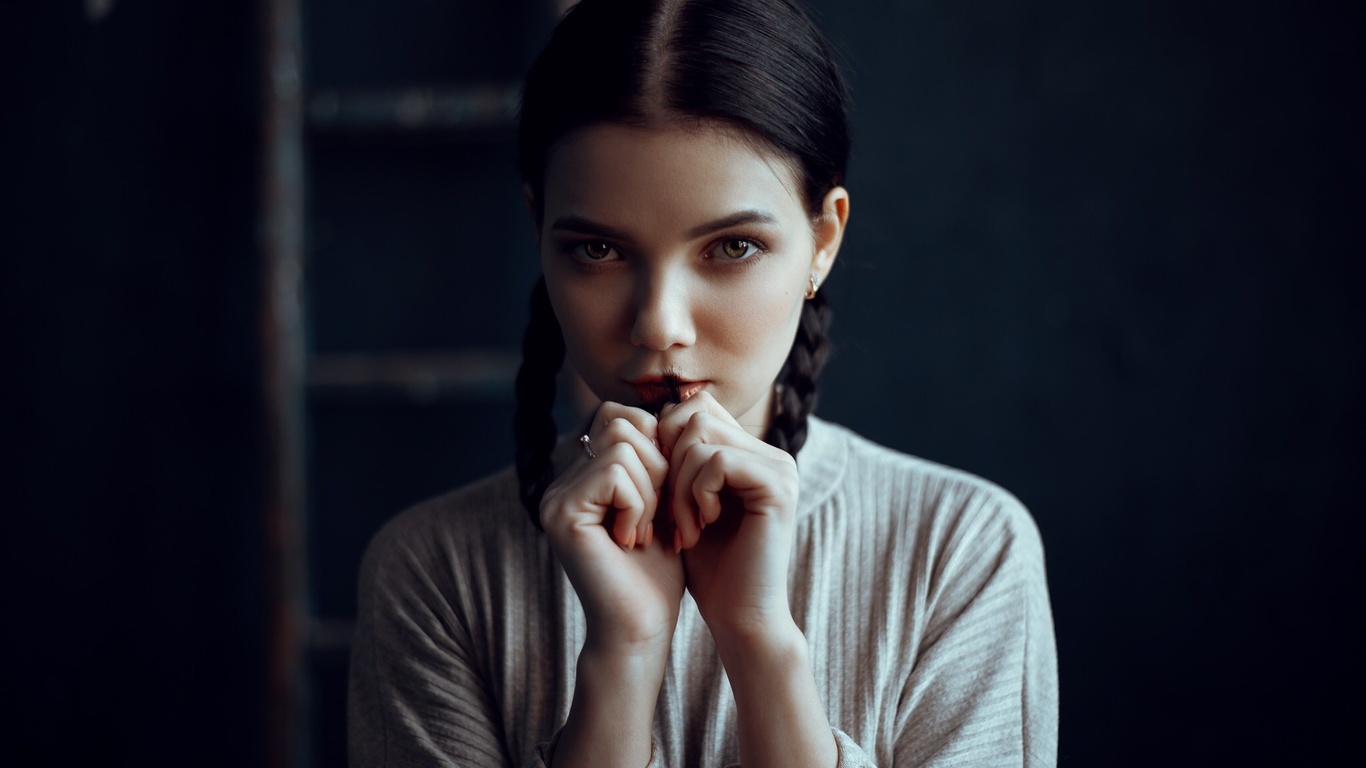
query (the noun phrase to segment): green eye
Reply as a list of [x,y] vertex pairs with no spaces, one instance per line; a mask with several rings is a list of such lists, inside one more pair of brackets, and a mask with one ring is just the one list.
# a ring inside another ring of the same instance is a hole
[[750,241],[743,239],[730,239],[722,242],[720,250],[725,257],[734,260],[742,259],[750,255],[755,248]]

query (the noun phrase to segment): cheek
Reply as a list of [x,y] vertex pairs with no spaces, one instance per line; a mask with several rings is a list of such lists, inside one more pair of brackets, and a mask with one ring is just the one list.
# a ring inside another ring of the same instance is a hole
[[608,309],[602,301],[594,302],[584,291],[571,291],[552,293],[552,303],[568,348],[571,353],[593,348],[594,344],[604,338],[605,321],[608,315]]
[[552,308],[558,320],[565,341],[568,358],[578,372],[591,384],[597,383],[601,371],[614,366],[617,351],[615,345],[622,335],[620,298],[615,288],[600,281],[590,285],[569,275],[547,273],[547,286]]
[[713,337],[717,345],[729,352],[758,360],[786,359],[800,311],[801,297],[778,289],[771,281],[755,290],[745,291],[742,298],[730,297],[713,305],[711,312]]

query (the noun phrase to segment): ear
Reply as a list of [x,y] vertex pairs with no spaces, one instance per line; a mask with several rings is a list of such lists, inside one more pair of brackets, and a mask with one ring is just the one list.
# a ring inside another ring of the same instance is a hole
[[532,224],[534,237],[539,246],[541,236],[540,227],[536,197],[530,183],[525,181],[522,186],[523,201],[526,208]]
[[815,249],[810,270],[823,282],[828,275],[838,253],[849,214],[849,194],[843,186],[836,186],[829,191],[823,201],[821,213],[815,224]]

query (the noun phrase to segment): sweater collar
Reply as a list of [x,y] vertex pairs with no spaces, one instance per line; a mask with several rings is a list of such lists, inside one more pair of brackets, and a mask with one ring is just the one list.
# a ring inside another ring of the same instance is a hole
[[799,518],[808,515],[826,501],[834,492],[845,472],[848,459],[848,446],[841,427],[813,416],[808,416],[808,434],[806,442],[797,454],[799,477],[799,497],[797,514]]

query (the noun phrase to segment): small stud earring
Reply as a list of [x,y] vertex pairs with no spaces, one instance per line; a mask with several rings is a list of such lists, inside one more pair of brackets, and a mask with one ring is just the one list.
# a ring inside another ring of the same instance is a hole
[[805,299],[813,299],[821,284],[821,279],[816,273],[812,272],[809,278],[809,287],[805,294]]

